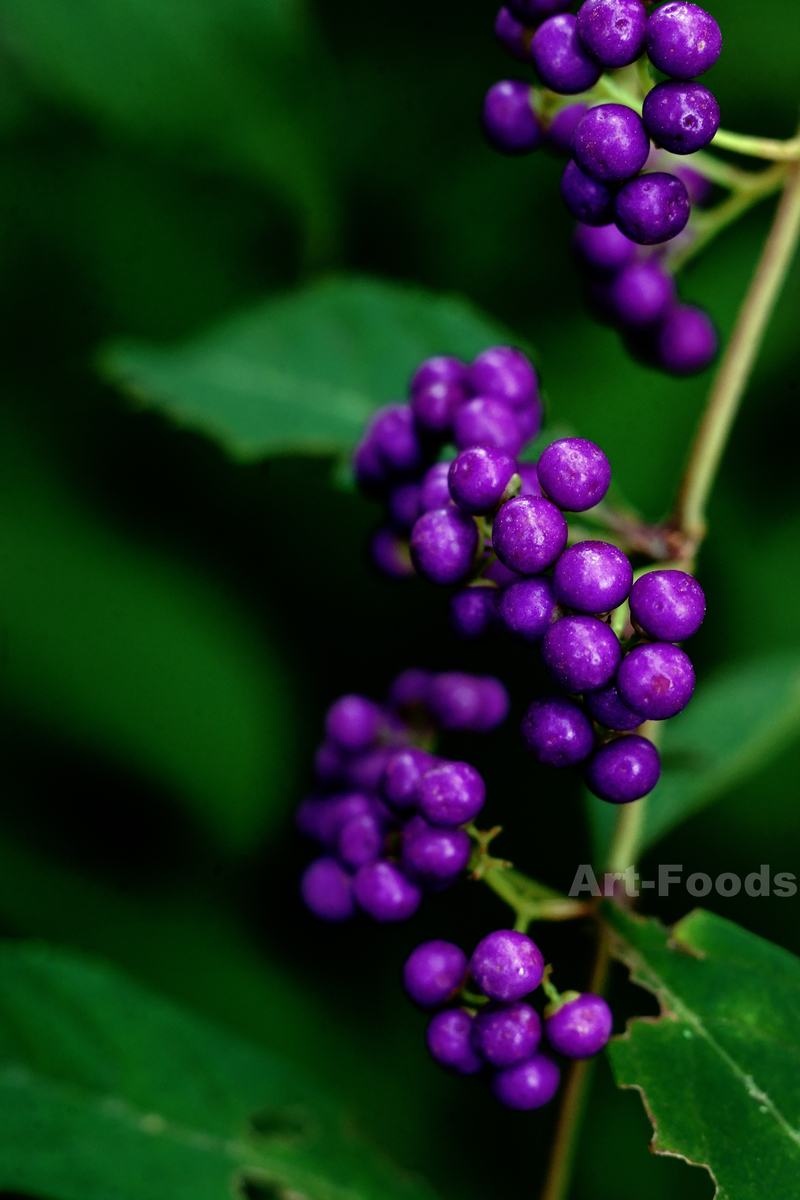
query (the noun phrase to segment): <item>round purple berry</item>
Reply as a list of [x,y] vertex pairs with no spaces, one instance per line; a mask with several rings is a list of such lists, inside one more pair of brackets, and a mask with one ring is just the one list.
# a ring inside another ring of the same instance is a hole
[[524,934],[510,930],[497,930],[483,938],[474,951],[469,963],[470,973],[481,991],[491,999],[507,1003],[520,1000],[538,987],[543,977],[544,965],[543,956],[534,942]]
[[514,635],[522,640],[536,644],[540,643],[547,631],[560,614],[559,607],[554,594],[551,580],[545,576],[517,581],[507,588],[502,595],[500,602],[500,615],[507,629]]
[[444,829],[431,827],[420,817],[409,822],[403,831],[401,861],[404,872],[422,886],[434,886],[452,881],[466,868],[471,852],[471,844],[468,834],[460,829]]
[[389,513],[395,524],[404,530],[410,530],[421,512],[419,504],[420,496],[420,485],[414,481],[397,486],[389,495],[388,502]]
[[392,752],[390,747],[379,745],[349,759],[343,772],[343,779],[351,787],[365,791],[373,791],[377,789],[385,769],[386,764]]
[[607,103],[589,109],[576,128],[572,142],[573,157],[579,168],[591,178],[602,183],[611,184],[633,177],[644,165],[650,152],[650,143],[643,121],[633,109],[621,104]]
[[690,214],[690,203],[685,186],[677,176],[662,172],[652,172],[632,179],[623,185],[614,201],[614,215],[616,223],[622,232],[632,240],[642,245],[660,244],[673,238],[685,228]]
[[449,385],[461,387],[465,396],[467,393],[466,386],[467,366],[454,356],[434,356],[422,362],[412,377],[409,387],[409,393],[412,398],[420,391],[425,389],[436,383],[444,383]]
[[542,643],[542,659],[552,679],[567,692],[580,693],[605,687],[613,678],[622,657],[620,642],[612,629],[596,617],[579,615],[565,617],[555,622],[548,631]]
[[408,880],[396,865],[387,861],[376,861],[360,867],[353,880],[353,891],[357,904],[377,921],[382,923],[404,920],[411,916],[419,906],[421,899],[421,890]]
[[494,522],[492,536],[493,548],[504,565],[524,575],[535,575],[553,564],[563,551],[566,544],[568,531],[566,521],[556,505],[547,500],[530,496],[518,496],[502,506]]
[[573,239],[573,244],[579,258],[584,265],[595,271],[603,273],[615,273],[630,263],[637,253],[637,246],[619,230],[615,224],[611,223],[597,227],[581,224],[577,226]]
[[470,732],[487,733],[499,726],[507,718],[510,707],[510,702],[507,690],[498,678],[489,676],[477,677],[480,699],[480,704],[477,714],[466,729]]
[[379,858],[383,847],[384,833],[382,824],[372,812],[352,818],[343,824],[338,836],[338,853],[342,861],[352,869],[356,869]]
[[454,507],[429,510],[416,521],[411,534],[410,547],[412,560],[417,570],[427,579],[439,585],[447,585],[458,582],[467,574],[471,567],[478,547],[479,535],[474,519]]
[[438,1064],[461,1075],[475,1074],[482,1069],[483,1063],[471,1047],[472,1016],[462,1008],[455,1008],[438,1013],[432,1018],[427,1030],[426,1039],[429,1052]]
[[577,15],[577,33],[584,47],[592,57],[606,69],[613,69],[626,66],[636,61],[644,50],[647,15],[641,0],[585,0]]
[[670,80],[656,85],[645,98],[643,109],[643,119],[648,132],[655,142],[673,154],[683,155],[693,153],[707,146],[716,135],[720,122],[719,105],[710,90],[700,83]]
[[467,957],[458,946],[443,940],[433,940],[417,946],[406,961],[403,971],[403,980],[405,989],[410,998],[423,1007],[435,1007],[448,1001],[462,987],[467,971]]
[[438,827],[453,828],[469,822],[481,811],[485,801],[485,785],[481,776],[474,767],[464,762],[446,762],[431,769],[422,776],[417,787],[417,800],[420,811],[430,824]]
[[473,362],[469,370],[469,379],[472,393],[482,396],[493,396],[504,401],[513,408],[523,407],[532,401],[538,399],[538,380],[536,372],[526,355],[513,347],[497,346],[483,351]]
[[497,14],[494,25],[495,37],[502,47],[515,58],[526,63],[530,61],[530,39],[533,33],[526,26],[515,18],[507,7],[501,7]]
[[616,687],[612,684],[605,688],[586,693],[585,698],[586,705],[592,718],[599,723],[614,731],[629,732],[639,727],[642,723],[642,717],[630,709],[621,701]]
[[416,790],[420,777],[435,765],[437,760],[434,756],[416,747],[407,747],[393,753],[387,762],[381,782],[381,790],[383,795],[390,804],[399,809],[410,809],[416,804]]
[[319,918],[333,922],[341,922],[353,916],[355,909],[352,891],[352,878],[346,870],[332,858],[325,857],[315,860],[303,873],[300,887],[303,900],[308,909]]
[[327,736],[343,749],[351,753],[364,749],[375,741],[383,721],[383,715],[379,707],[372,701],[360,695],[350,694],[340,697],[328,710],[325,720],[325,728]]
[[501,594],[497,587],[468,587],[453,595],[450,601],[449,616],[451,627],[456,636],[465,641],[476,640],[496,630],[499,624],[498,606]]
[[676,304],[669,309],[659,329],[656,342],[656,353],[659,364],[668,371],[675,374],[684,375],[695,373],[709,366],[716,354],[718,346],[718,337],[712,321],[703,310],[690,305]]
[[646,29],[646,45],[649,59],[660,71],[674,79],[685,80],[693,79],[708,70],[718,59],[722,45],[721,33],[718,24],[711,15],[695,4],[682,2],[673,2],[662,5],[649,16]]
[[522,721],[521,732],[526,747],[538,762],[556,768],[572,766],[586,758],[594,748],[594,735],[591,723],[579,706],[571,700],[558,696],[552,695],[539,698],[530,705]]
[[483,109],[483,127],[488,139],[495,148],[506,154],[516,155],[531,152],[544,142],[544,132],[531,104],[532,90],[529,84],[518,80],[504,80],[493,85],[486,94]]
[[672,170],[681,180],[686,188],[692,205],[698,207],[704,207],[709,203],[713,194],[714,185],[709,179],[688,165],[679,165]]
[[411,400],[411,407],[418,426],[430,433],[440,435],[449,432],[456,410],[467,398],[461,385],[444,382],[440,380],[416,391]]
[[416,573],[411,557],[408,539],[391,529],[384,528],[378,530],[371,539],[369,549],[371,559],[381,573],[392,579],[404,579],[413,577]]
[[396,709],[412,709],[426,704],[430,689],[435,677],[431,672],[418,668],[411,667],[401,672],[393,682],[390,688],[388,698],[390,704]]
[[582,45],[576,31],[576,17],[571,14],[560,14],[549,18],[538,28],[531,41],[531,56],[538,75],[542,82],[554,92],[568,95],[580,93],[594,86],[602,72],[602,68],[592,60]]
[[542,1033],[541,1021],[537,1012],[528,1004],[523,1001],[482,1010],[475,1018],[472,1027],[472,1044],[475,1051],[489,1064],[498,1068],[510,1067],[533,1057],[538,1048]]
[[422,463],[422,453],[411,408],[404,404],[393,404],[384,407],[375,414],[369,423],[368,430],[369,435],[379,451],[382,458],[393,472],[406,472],[416,469]]
[[449,476],[450,462],[438,462],[430,467],[422,479],[419,496],[419,503],[420,513],[425,513],[434,509],[445,508],[452,504],[449,488]]
[[541,1107],[550,1101],[558,1089],[560,1078],[559,1068],[550,1058],[544,1055],[537,1056],[515,1066],[498,1071],[494,1076],[491,1084],[493,1093],[498,1102],[510,1109],[526,1111]]
[[548,146],[557,152],[569,156],[571,153],[571,143],[575,129],[582,118],[588,110],[588,105],[581,103],[568,105],[557,112],[551,119],[546,131],[546,139]]
[[352,462],[355,478],[358,485],[367,495],[374,496],[380,495],[390,472],[374,439],[368,432],[353,452]]
[[596,444],[581,438],[566,438],[554,442],[544,450],[537,465],[537,472],[543,492],[559,507],[574,512],[581,512],[593,507],[603,499],[609,487],[611,476],[610,464],[605,454]]
[[706,604],[703,589],[691,575],[677,569],[666,569],[648,572],[640,577],[633,586],[630,597],[631,618],[640,629],[649,636],[663,642],[677,642],[693,636],[700,627],[705,616]]
[[516,469],[515,460],[503,451],[491,446],[474,446],[460,452],[450,465],[449,476],[449,485],[451,497],[462,511],[475,515],[488,513],[499,503]]
[[442,728],[450,730],[467,730],[479,716],[482,700],[478,677],[462,672],[444,672],[435,676],[430,687],[427,704],[432,715]]
[[687,706],[694,692],[695,676],[691,661],[685,652],[671,643],[657,642],[636,647],[624,659],[618,670],[616,684],[621,699],[630,709],[641,714],[644,719],[661,720],[669,719]]
[[614,194],[610,188],[586,175],[574,161],[570,160],[567,164],[562,175],[560,189],[562,200],[572,216],[582,223],[589,226],[604,226],[613,220],[613,210]]
[[569,1058],[576,1059],[588,1058],[604,1047],[610,1037],[613,1023],[612,1013],[606,1001],[598,995],[590,993],[575,994],[567,993],[568,998],[553,1014],[545,1016],[545,1030],[549,1043],[556,1051]]
[[622,736],[599,747],[588,759],[585,769],[585,780],[590,790],[602,800],[612,803],[628,803],[639,799],[651,792],[658,782],[661,770],[659,754],[655,746],[644,737],[631,733]]
[[462,405],[456,412],[453,423],[454,441],[460,451],[476,445],[491,446],[504,451],[515,458],[522,446],[522,437],[513,411],[508,404],[498,398],[490,397],[476,397]]
[[609,292],[609,302],[614,315],[623,326],[633,329],[640,329],[656,323],[667,311],[674,300],[675,288],[673,278],[653,259],[631,263],[621,270],[612,283]]
[[512,410],[516,420],[521,439],[521,446],[526,446],[535,438],[541,428],[543,413],[542,401],[537,398],[519,405]]
[[601,541],[585,541],[573,545],[565,550],[556,564],[553,576],[554,593],[560,604],[583,613],[606,613],[616,608],[628,597],[633,581],[633,570],[627,556],[615,546]]

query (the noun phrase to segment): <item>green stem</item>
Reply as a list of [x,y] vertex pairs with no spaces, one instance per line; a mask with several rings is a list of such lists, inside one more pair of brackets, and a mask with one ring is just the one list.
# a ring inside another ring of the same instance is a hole
[[739,134],[727,130],[719,129],[711,144],[721,149],[733,151],[745,155],[775,161],[789,162],[800,160],[800,137],[784,140],[765,138]]
[[713,209],[693,215],[690,227],[695,235],[692,241],[673,255],[667,253],[666,263],[673,272],[679,270],[723,230],[761,200],[781,189],[787,178],[786,166],[779,165],[766,171],[758,173],[759,187],[737,188],[729,197]]

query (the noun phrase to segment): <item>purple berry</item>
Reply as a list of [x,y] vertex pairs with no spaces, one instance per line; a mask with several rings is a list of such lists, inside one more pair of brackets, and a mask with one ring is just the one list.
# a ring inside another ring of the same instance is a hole
[[536,644],[540,643],[547,631],[560,614],[558,604],[555,598],[551,580],[545,577],[519,580],[507,588],[500,601],[500,615],[507,629],[514,635],[522,640]]
[[621,701],[616,687],[612,684],[599,690],[586,693],[585,702],[590,714],[595,721],[615,731],[628,732],[638,728],[642,723],[642,717],[630,709]]
[[703,310],[690,305],[676,304],[668,312],[659,329],[656,344],[656,353],[659,364],[666,370],[679,375],[690,374],[700,371],[709,366],[717,351],[718,345],[717,333],[711,320]]
[[549,1102],[557,1091],[560,1080],[559,1067],[546,1055],[539,1055],[524,1062],[497,1072],[492,1079],[492,1091],[498,1102],[510,1109],[527,1111],[541,1107]]
[[451,627],[456,636],[465,641],[476,640],[497,629],[499,622],[498,606],[500,597],[499,588],[481,586],[467,588],[454,594],[450,600],[449,617]]
[[607,492],[611,477],[610,465],[605,454],[596,444],[581,438],[565,438],[552,443],[543,452],[537,465],[538,478],[543,491],[558,507],[575,512],[586,511],[600,502]]
[[353,756],[345,765],[343,776],[345,782],[351,787],[365,791],[373,791],[377,789],[392,751],[390,747],[374,747],[361,754]]
[[690,166],[679,165],[673,168],[673,173],[680,178],[687,190],[691,205],[697,207],[703,207],[710,202],[713,192],[713,185],[711,181]]
[[695,685],[695,674],[688,655],[672,643],[656,642],[635,647],[624,659],[618,670],[616,684],[621,699],[630,709],[641,714],[644,719],[666,720],[683,710],[692,698]]
[[482,1010],[474,1019],[471,1036],[473,1049],[490,1065],[500,1068],[513,1066],[534,1056],[541,1040],[542,1026],[538,1013],[528,1004],[523,1001]]
[[585,768],[585,780],[590,790],[601,799],[611,803],[628,803],[641,798],[651,792],[658,782],[661,770],[659,754],[655,746],[645,738],[631,732],[601,746],[590,756]]
[[379,858],[383,846],[384,836],[382,824],[372,812],[348,820],[341,828],[338,839],[338,852],[341,859],[347,866],[356,869]]
[[408,668],[399,674],[393,682],[389,690],[388,701],[395,708],[400,710],[422,706],[426,704],[431,685],[434,679],[433,673],[419,668]]
[[425,389],[436,383],[442,383],[461,387],[466,395],[466,385],[467,367],[463,362],[451,356],[435,356],[426,360],[418,367],[411,380],[409,387],[409,393],[412,398],[420,391]]
[[712,16],[695,4],[679,2],[664,4],[651,14],[647,21],[646,36],[647,53],[652,63],[665,74],[675,79],[688,80],[701,75],[715,63],[721,51],[722,43],[720,28]]
[[543,415],[543,409],[541,400],[535,399],[518,406],[512,410],[516,420],[521,439],[522,448],[527,446],[537,435],[541,427]]
[[522,446],[522,437],[512,409],[503,401],[493,397],[475,397],[460,407],[455,414],[453,425],[455,443],[460,451],[476,445],[491,446],[504,451],[515,458]]
[[510,700],[507,692],[500,680],[490,676],[477,677],[480,697],[480,704],[477,714],[467,728],[468,732],[487,733],[499,726],[507,718],[510,707]]
[[530,496],[541,497],[541,490],[538,479],[538,475],[536,465],[531,462],[526,462],[517,464],[517,471],[521,480],[520,496]]
[[325,720],[325,728],[327,736],[343,749],[351,753],[364,749],[373,743],[378,735],[383,722],[383,715],[379,707],[372,701],[360,695],[349,694],[341,697],[328,709]]
[[470,570],[478,548],[479,534],[474,519],[455,508],[451,507],[426,511],[416,522],[411,533],[410,546],[412,560],[419,573],[432,582],[441,585],[448,585],[460,581]]
[[554,593],[560,604],[583,613],[606,613],[616,608],[628,597],[633,581],[633,570],[627,557],[616,546],[600,541],[586,541],[577,543],[566,549],[556,564],[553,577]]
[[580,693],[604,688],[613,678],[621,659],[622,653],[618,638],[611,628],[596,617],[579,615],[564,617],[551,626],[542,642],[542,659],[552,679],[567,692]]
[[588,105],[581,103],[575,103],[567,106],[559,110],[551,119],[546,131],[546,141],[551,148],[559,153],[569,156],[571,152],[571,143],[575,129],[582,118],[588,110]]
[[549,1043],[556,1051],[569,1058],[578,1059],[588,1058],[604,1047],[611,1034],[613,1019],[609,1006],[601,996],[590,993],[583,993],[569,999],[550,1015],[546,1015],[545,1030]]
[[501,7],[495,20],[494,29],[495,37],[502,47],[515,58],[526,63],[530,61],[530,39],[532,32],[512,15],[508,8]]
[[470,1014],[460,1007],[438,1013],[432,1018],[427,1030],[426,1039],[429,1052],[438,1064],[461,1075],[475,1074],[482,1069],[483,1064],[472,1048],[470,1039],[473,1019]]
[[555,14],[566,11],[572,5],[572,0],[509,0],[509,7],[514,15],[520,20],[530,25],[536,25]]
[[375,565],[382,574],[394,579],[412,578],[416,573],[411,557],[408,539],[401,536],[391,529],[384,528],[378,530],[373,536],[370,542],[370,556]]
[[516,80],[504,80],[493,85],[486,94],[483,109],[483,128],[488,139],[495,148],[507,154],[515,155],[531,152],[544,142],[544,132],[532,107],[532,91],[530,84]]
[[303,874],[300,886],[302,898],[306,906],[313,914],[322,919],[333,922],[341,922],[353,916],[355,908],[352,892],[352,878],[345,869],[332,858],[324,857],[317,860],[309,865]]
[[469,370],[469,379],[472,391],[475,395],[495,397],[504,401],[512,408],[521,408],[538,398],[538,380],[536,372],[529,360],[521,351],[508,346],[496,346],[483,351],[473,362]]
[[641,0],[585,0],[578,12],[576,28],[581,42],[592,58],[608,70],[628,66],[637,60],[644,50],[647,15]]
[[575,702],[559,696],[553,695],[539,698],[530,705],[522,722],[521,731],[526,747],[538,762],[553,767],[564,767],[573,766],[587,757],[594,748],[594,735],[591,723],[582,710]]
[[665,272],[656,260],[652,259],[631,263],[620,271],[611,285],[609,292],[609,301],[614,315],[623,326],[633,329],[644,328],[657,322],[667,311],[674,300],[675,288],[672,276]]
[[707,146],[716,135],[720,122],[719,106],[711,91],[702,84],[695,82],[667,81],[654,86],[645,99],[643,109],[643,119],[648,132],[655,142],[671,153],[681,155],[690,154]]
[[666,569],[648,572],[640,577],[633,586],[630,597],[631,618],[640,629],[649,636],[663,642],[677,642],[693,636],[699,628],[705,616],[706,604],[703,589],[691,575],[677,569]]
[[547,500],[528,496],[514,498],[502,506],[494,522],[492,536],[493,546],[500,560],[509,568],[525,575],[533,575],[543,571],[554,563],[565,547],[568,533],[566,520],[556,506]]
[[544,84],[556,93],[570,95],[585,91],[594,86],[602,72],[602,68],[593,61],[582,46],[576,30],[576,16],[569,14],[552,16],[538,28],[531,41],[531,55],[537,73]]
[[404,530],[410,530],[421,512],[419,504],[421,487],[416,481],[399,485],[391,492],[388,499],[388,506],[390,515],[395,523]]
[[449,476],[450,462],[438,462],[429,468],[422,480],[419,498],[420,513],[428,512],[433,509],[446,508],[451,504],[451,500],[449,488]]
[[410,809],[416,804],[416,788],[421,776],[438,762],[433,755],[415,747],[407,747],[393,753],[388,760],[381,783],[381,791],[388,802],[398,809]]
[[637,253],[637,246],[619,230],[615,224],[611,223],[597,227],[581,224],[577,226],[573,239],[573,244],[578,256],[583,264],[596,271],[604,273],[617,272],[630,263]]
[[421,893],[418,887],[411,883],[393,863],[386,861],[377,861],[361,867],[353,879],[353,892],[358,905],[380,923],[404,920],[413,915],[421,902]]
[[444,434],[450,430],[455,412],[467,397],[461,385],[448,383],[440,380],[416,391],[411,400],[411,408],[418,425],[429,433]]
[[611,184],[633,177],[644,165],[650,152],[650,143],[643,121],[634,110],[622,104],[606,103],[589,109],[576,128],[572,143],[573,157],[579,168],[592,179],[605,184]]
[[451,497],[462,511],[475,515],[488,513],[498,505],[516,469],[515,460],[503,451],[491,446],[474,446],[460,452],[450,465],[449,476],[449,485]]
[[560,189],[562,200],[572,216],[585,225],[594,226],[604,226],[613,220],[613,209],[614,195],[610,188],[586,175],[572,159],[565,167],[561,181]]
[[483,574],[483,578],[495,582],[500,590],[505,589],[513,583],[520,581],[522,577],[516,572],[504,566],[496,557],[484,570]]
[[355,478],[358,485],[367,495],[379,495],[390,472],[383,458],[377,445],[371,435],[368,433],[356,447],[353,454],[352,462]]
[[537,988],[541,982],[544,968],[543,956],[533,941],[524,934],[510,930],[497,930],[483,938],[474,951],[469,963],[470,973],[481,991],[494,1001],[511,1002],[521,999]]
[[632,240],[642,245],[660,244],[673,238],[685,228],[690,214],[690,204],[687,191],[681,180],[674,175],[655,171],[632,179],[623,185],[614,202],[614,215],[616,223],[622,232]]
[[368,434],[378,449],[384,461],[393,472],[407,472],[416,469],[422,463],[422,452],[416,430],[412,410],[405,404],[393,404],[384,407],[373,416],[368,427]]
[[437,723],[443,728],[449,730],[468,729],[479,716],[482,699],[478,678],[463,672],[444,672],[435,676],[430,689],[428,700],[428,706]]
[[418,805],[423,816],[433,825],[438,827],[453,828],[469,822],[481,811],[485,801],[485,786],[482,777],[470,764],[463,762],[447,762],[432,768],[421,777],[417,789]]
[[403,832],[401,861],[404,871],[416,882],[423,886],[433,886],[452,881],[466,868],[471,852],[471,844],[468,834],[460,829],[444,829],[431,827],[421,818],[416,818],[407,824]]
[[410,998],[423,1007],[435,1007],[450,1000],[463,984],[467,970],[467,957],[457,945],[441,940],[433,940],[417,946],[406,961],[403,971],[403,980],[405,989]]

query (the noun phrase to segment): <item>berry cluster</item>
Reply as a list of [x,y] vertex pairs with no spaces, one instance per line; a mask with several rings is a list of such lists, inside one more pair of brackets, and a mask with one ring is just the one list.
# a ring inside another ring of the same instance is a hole
[[[581,1059],[597,1053],[609,1040],[613,1017],[604,999],[590,993],[569,992],[559,995],[548,980],[543,958],[536,944],[522,932],[500,929],[483,938],[469,960],[457,945],[439,940],[423,943],[412,952],[404,967],[404,985],[409,996],[423,1008],[440,1008],[428,1025],[427,1046],[435,1062],[459,1074],[472,1076],[487,1066],[491,1069],[491,1088],[498,1102],[512,1109],[529,1110],[543,1106],[556,1094],[561,1076],[553,1058],[539,1051],[543,1032],[551,1049],[566,1057]],[[544,1024],[537,1010],[525,1000],[543,983],[551,1002],[544,1010]],[[479,995],[465,991],[469,979]],[[458,1007],[443,1007],[460,997],[462,1002]]]
[[484,733],[496,728],[508,715],[509,701],[504,687],[497,679],[453,672],[435,675],[413,668],[402,673],[393,684],[386,705],[381,706],[361,695],[344,695],[329,708],[325,721],[326,739],[317,751],[316,770],[320,793],[301,802],[295,820],[300,831],[323,846],[327,853],[305,869],[300,888],[307,907],[320,918],[334,922],[349,919],[359,908],[380,922],[403,920],[415,913],[424,892],[448,887],[467,866],[471,850],[470,838],[461,826],[472,821],[484,804],[485,788],[481,775],[468,763],[447,761],[426,749],[439,729]]
[[[520,60],[531,62],[548,92],[541,93],[519,80],[503,80],[491,87],[484,102],[483,125],[491,144],[506,154],[521,154],[545,145],[571,156],[562,176],[561,193],[565,205],[582,225],[603,231],[597,238],[578,236],[578,248],[585,264],[602,276],[591,291],[603,314],[638,335],[648,332],[640,349],[653,362],[675,373],[689,373],[706,367],[716,353],[717,337],[709,319],[700,310],[676,303],[673,282],[658,251],[638,249],[663,246],[685,230],[693,201],[702,204],[710,191],[704,178],[692,169],[665,170],[672,156],[688,156],[710,144],[720,125],[719,107],[711,91],[695,79],[718,60],[722,39],[716,20],[696,4],[673,0],[648,13],[643,0],[585,0],[576,15],[567,13],[571,0],[510,0],[497,16],[495,31],[500,43]],[[595,92],[581,102],[559,105],[555,96],[574,96],[594,89],[604,71],[628,67],[641,58],[669,77],[656,85],[647,77],[641,115],[626,103],[604,102]]]

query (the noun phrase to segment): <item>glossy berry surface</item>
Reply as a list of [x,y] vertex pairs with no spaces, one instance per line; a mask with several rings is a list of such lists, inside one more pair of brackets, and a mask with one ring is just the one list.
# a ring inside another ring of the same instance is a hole
[[520,1000],[538,987],[543,976],[544,962],[541,952],[532,940],[524,934],[510,930],[499,930],[491,933],[481,940],[472,955],[469,965],[470,973],[481,991],[491,999],[507,1003]]
[[591,178],[582,171],[574,161],[570,160],[567,164],[562,175],[560,189],[562,200],[571,215],[584,224],[591,226],[603,226],[613,220],[614,193],[608,186]]
[[409,393],[412,398],[421,390],[440,382],[451,385],[465,387],[466,381],[467,367],[462,361],[452,356],[439,355],[424,360],[417,369],[412,377],[409,387]]
[[467,969],[467,957],[459,947],[452,943],[441,940],[433,940],[417,946],[406,961],[403,971],[403,981],[406,992],[416,1003],[424,1007],[435,1007],[448,1001],[463,984]]
[[501,593],[497,588],[477,587],[470,587],[454,594],[450,602],[449,613],[450,625],[457,637],[466,641],[479,639],[500,626],[498,607]]
[[549,18],[540,25],[533,37],[531,44],[531,56],[537,73],[543,84],[556,93],[567,95],[578,94],[594,86],[602,72],[602,68],[592,60],[580,41],[576,29],[576,17],[571,14],[560,14]]
[[526,355],[512,347],[499,346],[489,348],[477,356],[469,370],[469,384],[474,395],[492,396],[503,400],[513,408],[518,408],[538,399],[538,379],[535,370]]
[[538,762],[556,768],[573,766],[587,757],[594,748],[594,733],[591,723],[581,708],[575,703],[563,697],[553,695],[538,698],[529,706],[521,725],[522,737],[526,747]]
[[428,1025],[426,1040],[429,1052],[436,1062],[447,1069],[463,1075],[475,1074],[482,1069],[483,1063],[472,1048],[470,1039],[473,1018],[463,1008],[456,1008],[437,1013]]
[[304,903],[313,914],[326,921],[335,922],[343,921],[353,916],[355,909],[352,888],[352,879],[348,872],[334,859],[326,857],[318,859],[307,867],[302,877],[300,888]]
[[606,69],[620,68],[636,61],[644,50],[647,15],[641,0],[585,0],[577,14],[577,31],[582,44],[592,57]]
[[559,507],[574,512],[584,511],[599,503],[607,492],[611,477],[610,465],[605,453],[595,444],[583,438],[566,438],[553,443],[544,450],[537,465],[537,473],[544,493]]
[[425,578],[439,585],[455,584],[466,575],[472,564],[478,545],[478,531],[473,518],[454,507],[428,510],[417,521],[412,530],[410,541],[410,550],[413,563],[417,569]]
[[551,580],[545,577],[519,580],[504,591],[500,600],[500,615],[507,629],[515,636],[524,641],[539,644],[559,613],[558,604],[555,597]]
[[391,805],[399,809],[413,808],[416,802],[416,787],[422,775],[436,764],[437,760],[425,751],[415,747],[408,747],[394,752],[387,762],[381,782],[381,792]]
[[491,1086],[495,1098],[507,1108],[524,1111],[536,1109],[548,1103],[553,1097],[558,1089],[560,1078],[559,1067],[546,1055],[539,1055],[518,1065],[498,1071],[493,1077]]
[[610,1008],[603,998],[591,993],[584,993],[564,1004],[552,1015],[545,1017],[545,1028],[548,1041],[555,1050],[567,1057],[575,1059],[587,1058],[597,1053],[607,1042],[611,1034],[613,1019]]
[[425,474],[421,482],[418,503],[421,513],[427,512],[433,509],[446,508],[452,503],[449,488],[449,462],[438,462],[431,466]]
[[703,310],[690,305],[676,304],[667,313],[659,329],[656,344],[657,357],[661,366],[669,372],[680,375],[692,374],[708,367],[717,353],[718,337],[712,321]]
[[530,84],[516,80],[504,80],[493,85],[486,94],[483,109],[483,127],[488,139],[494,147],[504,153],[513,155],[527,153],[537,148],[544,140],[544,132],[532,108]]
[[556,563],[553,576],[554,593],[560,604],[580,612],[589,613],[606,613],[618,607],[628,596],[633,582],[633,571],[627,556],[614,545],[595,540],[577,543],[567,548]]
[[372,812],[351,819],[344,823],[339,833],[337,848],[339,856],[344,864],[351,868],[356,869],[379,858],[383,847],[384,833],[382,824]]
[[588,110],[588,106],[582,103],[575,103],[561,109],[552,117],[546,131],[546,140],[551,149],[568,156],[571,154],[571,144],[575,129],[582,118]]
[[630,598],[631,618],[640,629],[651,637],[664,642],[678,642],[690,637],[700,628],[706,612],[706,602],[702,586],[688,573],[673,568],[648,572],[640,577],[633,586]]
[[516,461],[504,451],[491,446],[475,446],[460,452],[450,466],[448,479],[451,497],[461,510],[475,515],[487,513],[498,504],[516,470]]
[[425,431],[435,434],[443,434],[450,430],[456,410],[466,398],[463,388],[457,384],[439,381],[418,389],[411,399],[411,409],[418,425]]
[[432,825],[448,828],[456,827],[471,821],[479,813],[485,802],[485,786],[482,777],[470,764],[463,762],[447,762],[433,768],[422,776],[417,787],[418,806],[422,814]]
[[650,152],[650,143],[643,121],[634,110],[625,105],[609,103],[591,107],[578,125],[572,138],[572,152],[574,160],[585,174],[602,183],[615,183],[631,178],[644,166]]
[[701,75],[715,63],[719,56],[722,46],[721,32],[717,23],[709,13],[693,3],[673,2],[661,6],[649,15],[646,31],[646,47],[650,61],[661,71],[673,79],[688,80]]
[[691,661],[685,652],[671,643],[656,642],[635,647],[624,659],[617,674],[616,684],[621,699],[627,706],[647,719],[664,720],[675,715],[688,705],[694,691],[695,676]]
[[328,737],[345,750],[353,752],[363,749],[372,743],[376,738],[380,728],[382,716],[380,709],[374,702],[360,695],[349,694],[341,697],[329,708],[325,720],[325,730]]
[[517,1002],[480,1011],[474,1020],[471,1034],[473,1049],[490,1065],[500,1068],[512,1066],[534,1056],[542,1036],[542,1027],[539,1015],[531,1006],[523,1001]]
[[628,732],[638,728],[642,723],[642,717],[626,706],[620,698],[616,687],[612,683],[605,688],[587,693],[585,697],[585,702],[590,715],[594,720],[612,730]]
[[673,279],[654,259],[631,263],[622,270],[613,281],[609,290],[609,303],[618,322],[629,329],[641,329],[652,325],[663,317],[674,300],[675,288]]
[[441,829],[430,826],[421,818],[416,818],[403,829],[401,863],[404,871],[409,877],[422,886],[432,886],[453,880],[466,868],[471,852],[471,844],[468,834],[460,829]]
[[523,440],[512,410],[508,404],[496,397],[474,397],[458,409],[453,420],[454,441],[460,451],[478,445],[490,446],[504,451],[515,458],[522,447]]
[[495,37],[502,47],[515,58],[523,62],[529,62],[529,56],[530,34],[523,23],[516,18],[507,7],[501,7],[497,14],[494,25]]
[[658,751],[649,740],[632,733],[620,737],[599,747],[589,758],[585,767],[585,780],[590,790],[601,799],[613,803],[627,803],[641,798],[653,790],[659,779],[661,767]]
[[614,217],[618,226],[627,237],[641,245],[659,244],[672,239],[686,227],[690,213],[690,202],[685,186],[677,176],[663,172],[652,172],[633,179],[622,186],[614,201]]
[[720,122],[719,105],[710,90],[701,83],[673,81],[659,83],[648,93],[643,106],[643,119],[649,135],[663,148],[674,154],[682,155],[694,153],[710,143],[718,130]]
[[596,617],[577,615],[563,618],[551,626],[542,643],[542,659],[552,679],[567,692],[580,693],[605,687],[613,678],[621,659],[622,653],[618,638],[611,628]]
[[353,880],[353,894],[358,905],[378,922],[390,922],[404,920],[413,915],[421,901],[421,891],[405,877],[397,866],[387,861],[378,861],[359,868]]
[[566,521],[559,509],[548,500],[534,497],[516,497],[503,505],[494,521],[492,537],[494,550],[503,564],[522,575],[534,575],[552,565],[563,551],[566,544],[568,530]]
[[619,230],[615,224],[610,223],[597,227],[581,224],[577,226],[573,239],[573,244],[578,257],[583,264],[593,270],[602,273],[610,273],[619,271],[634,259],[637,252],[637,246]]

